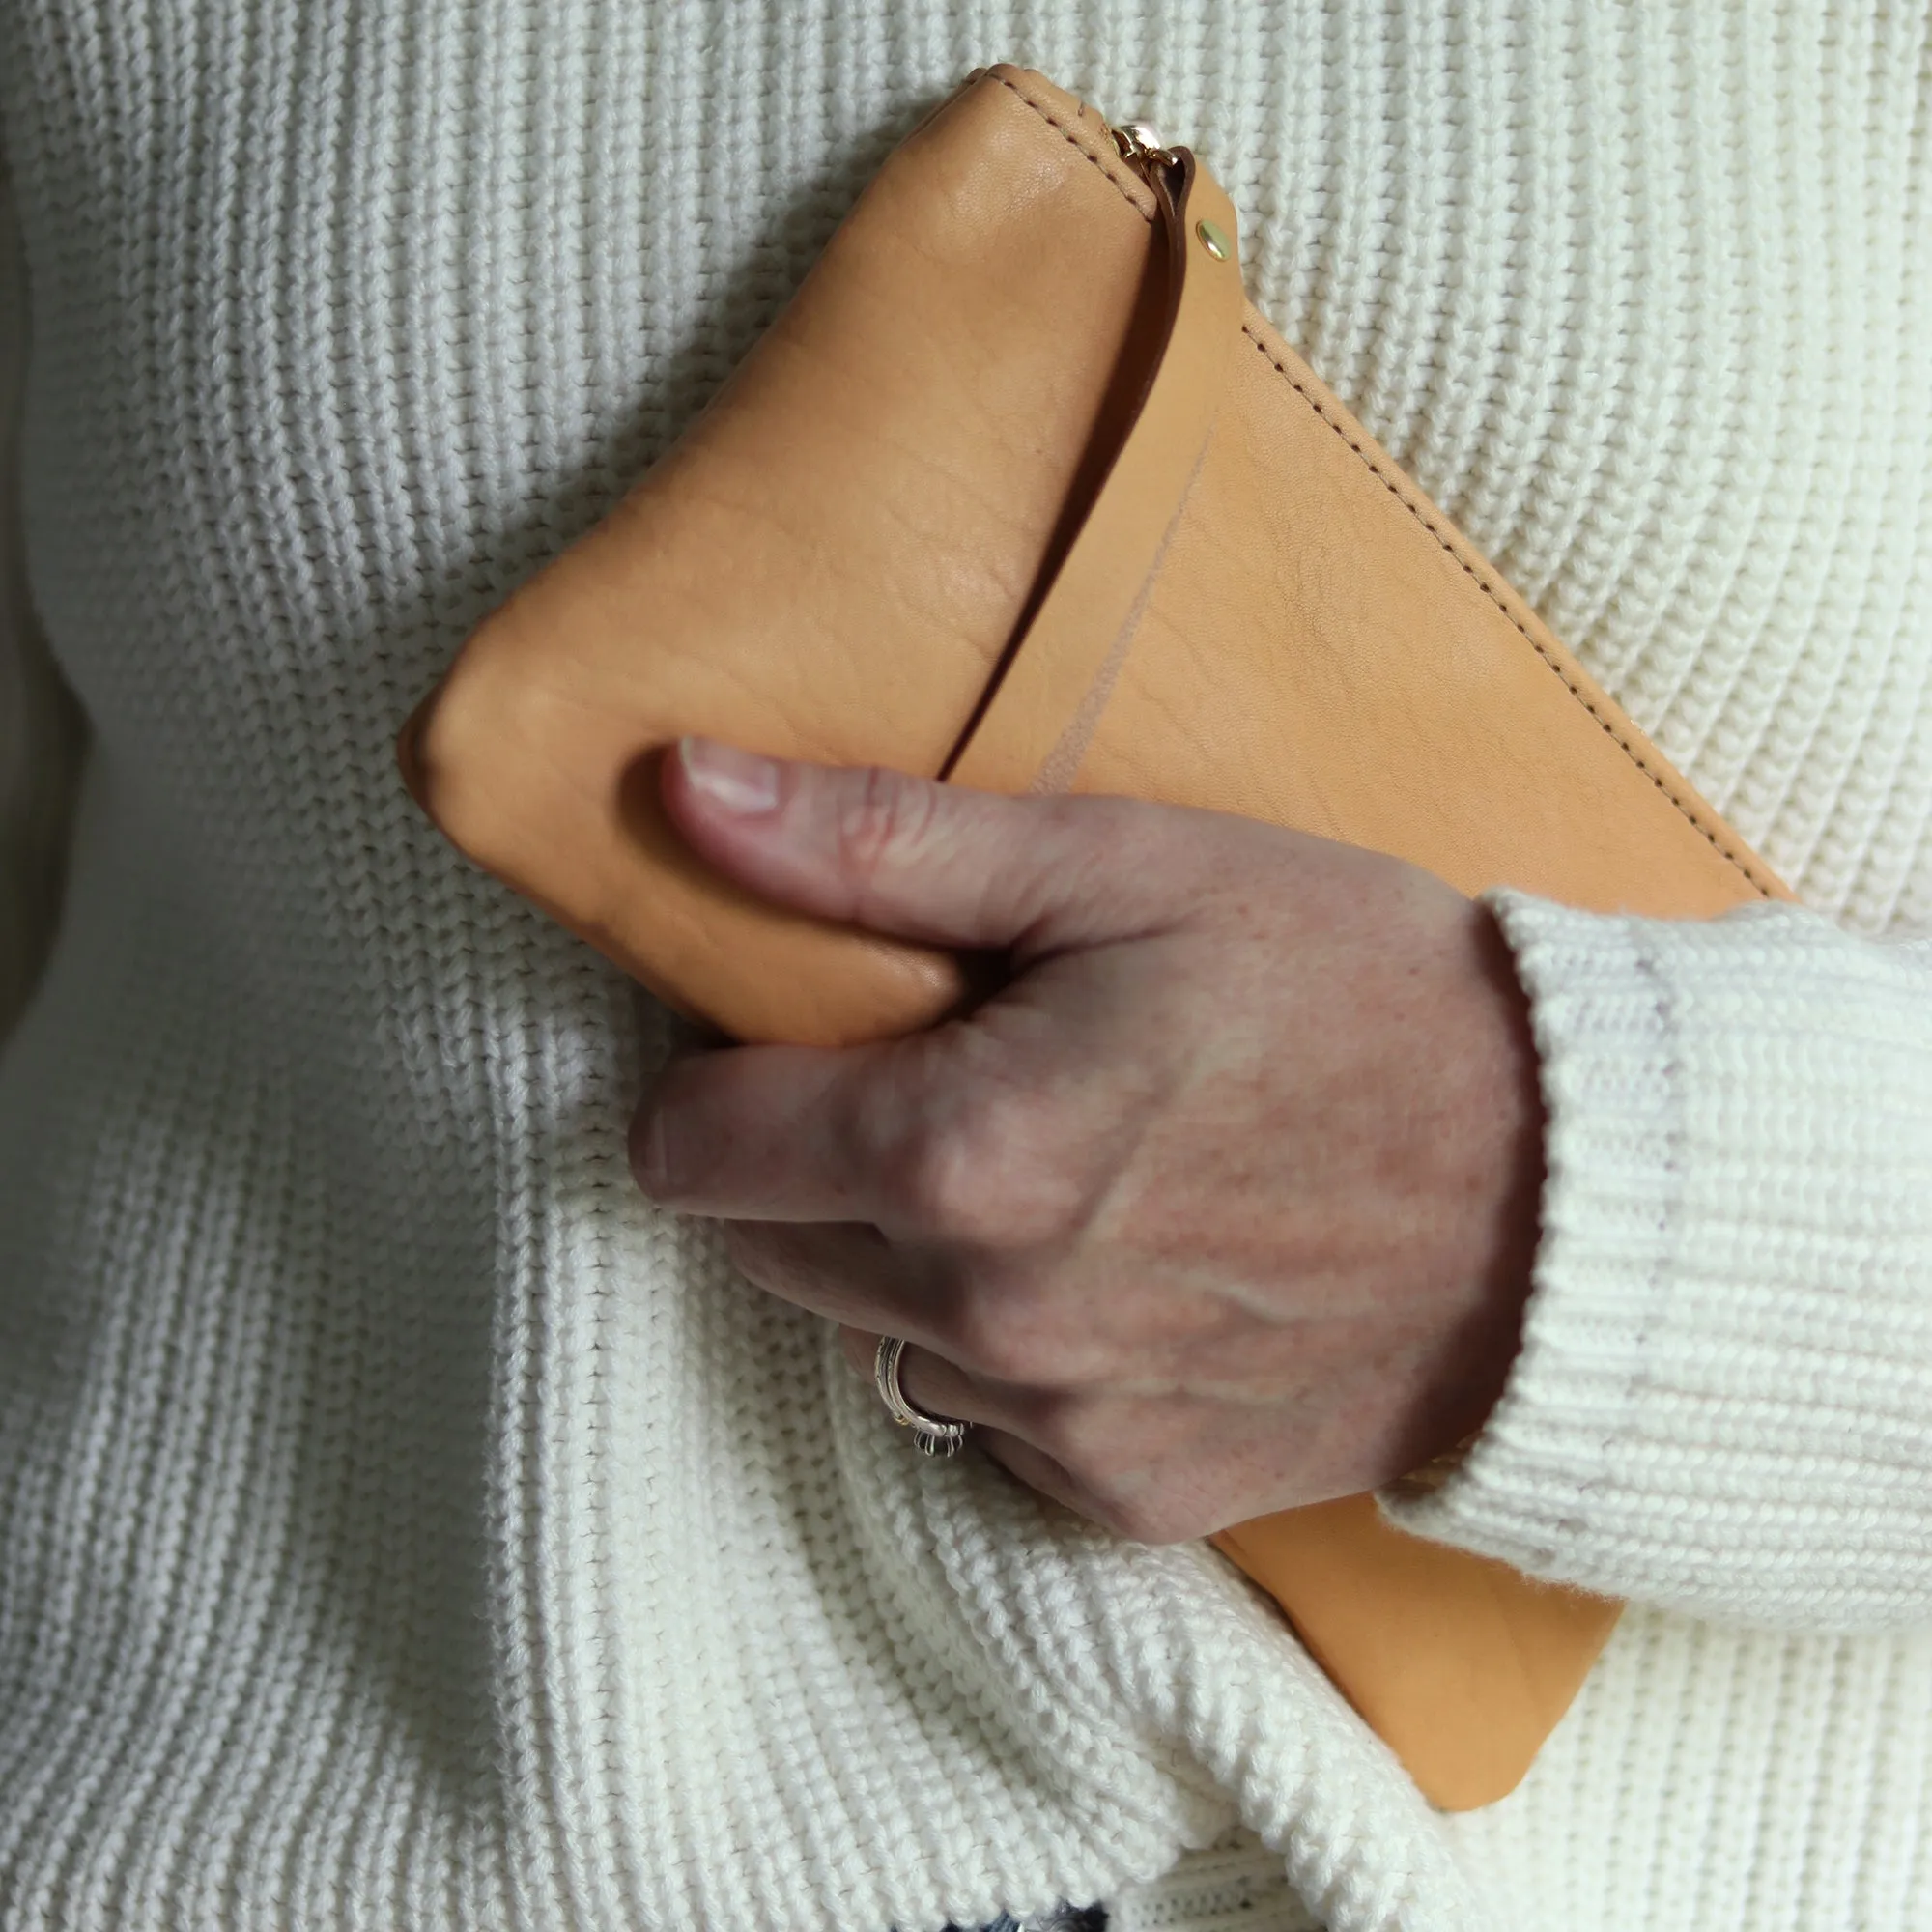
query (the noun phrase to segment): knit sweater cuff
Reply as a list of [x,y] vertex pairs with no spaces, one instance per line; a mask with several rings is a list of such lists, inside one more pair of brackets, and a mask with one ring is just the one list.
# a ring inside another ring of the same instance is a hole
[[1932,1617],[1932,945],[1861,941],[1793,906],[1757,906],[1711,923],[1668,923],[1579,913],[1512,892],[1490,895],[1531,1006],[1548,1122],[1543,1226],[1521,1347],[1503,1398],[1460,1468],[1429,1495],[1384,1495],[1383,1508],[1406,1529],[1485,1552],[1539,1577],[1711,1616],[1824,1630],[1909,1623]]

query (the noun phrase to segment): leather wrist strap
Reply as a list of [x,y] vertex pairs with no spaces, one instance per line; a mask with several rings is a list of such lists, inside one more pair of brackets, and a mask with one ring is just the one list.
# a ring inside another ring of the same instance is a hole
[[1206,450],[1244,310],[1236,213],[1225,192],[1189,151],[1179,148],[1149,170],[1168,255],[1165,336],[1127,435],[1040,605],[942,777],[973,787],[1011,794],[1065,790],[1074,776],[1138,626],[1155,576]]
[[[983,72],[890,159],[787,308],[734,378],[621,505],[481,624],[398,747],[412,791],[459,846],[677,1006],[742,1038],[838,1047],[893,1037],[962,1010],[970,987],[959,956],[776,906],[709,868],[675,834],[658,793],[660,749],[688,729],[781,755],[933,773],[1009,794],[1067,787],[1222,812],[1392,855],[1472,895],[1503,883],[1598,912],[1700,919],[1784,890],[1491,565],[1240,295],[1234,213],[1208,177],[1135,129],[1114,131],[1041,76],[1004,67]],[[1435,1803],[1466,1809],[1513,1788],[1615,1624],[1617,1606],[1401,1531],[1363,1494],[1235,1524],[1215,1540],[1280,1605],[1313,1655]]]

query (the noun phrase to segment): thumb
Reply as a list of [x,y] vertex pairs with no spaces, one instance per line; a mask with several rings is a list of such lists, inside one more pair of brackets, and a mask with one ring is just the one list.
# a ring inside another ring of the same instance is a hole
[[673,823],[699,855],[732,879],[775,902],[840,923],[952,949],[1010,948],[1021,961],[1043,952],[1128,937],[1172,918],[1172,903],[1162,903],[1150,846],[1163,842],[1159,810],[1131,800],[1089,797],[1008,798],[872,767],[836,767],[763,757],[705,738],[686,736],[664,761],[663,797]]

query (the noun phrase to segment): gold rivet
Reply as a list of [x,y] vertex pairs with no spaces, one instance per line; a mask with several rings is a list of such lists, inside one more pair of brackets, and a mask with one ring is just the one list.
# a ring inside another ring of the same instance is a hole
[[1216,260],[1227,260],[1232,252],[1232,245],[1225,232],[1212,220],[1204,218],[1197,223],[1197,235],[1209,254]]

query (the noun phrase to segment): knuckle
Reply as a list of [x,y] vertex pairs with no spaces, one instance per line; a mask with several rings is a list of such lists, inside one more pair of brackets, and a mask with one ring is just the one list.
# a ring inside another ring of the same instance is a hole
[[938,1215],[944,1230],[962,1241],[1007,1251],[1044,1245],[1076,1229],[1085,1209],[1085,1197],[1057,1140],[1042,1095],[1013,1087],[988,1087],[951,1123],[942,1148],[929,1149],[924,1199]]
[[998,1085],[986,1091],[968,1126],[979,1168],[997,1209],[1005,1241],[1011,1246],[1048,1246],[1077,1233],[1088,1219],[1094,1194],[1094,1135],[1091,1126],[1048,1084]]
[[891,864],[917,851],[925,839],[934,810],[932,787],[886,768],[867,767],[842,797],[835,827],[840,862],[863,890]]
[[921,1224],[939,1236],[971,1248],[1008,1249],[1029,1238],[1037,1216],[1029,1209],[1038,1187],[1028,1172],[1022,1143],[1011,1135],[1008,1122],[977,1107],[947,1121],[928,1123],[909,1134],[897,1152],[898,1192],[903,1204]]
[[971,1142],[951,1122],[925,1122],[906,1132],[894,1154],[894,1192],[911,1218],[919,1225],[940,1235],[962,1238],[989,1218],[984,1179]]

